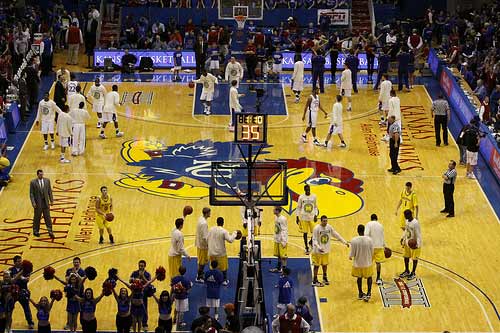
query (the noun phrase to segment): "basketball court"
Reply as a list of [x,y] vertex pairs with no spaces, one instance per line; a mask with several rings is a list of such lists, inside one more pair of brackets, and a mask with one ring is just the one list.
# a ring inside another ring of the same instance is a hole
[[[400,156],[401,174],[394,176],[386,171],[390,166],[388,146],[380,140],[385,129],[378,125],[377,103],[378,95],[365,85],[353,99],[353,112],[344,112],[344,134],[348,148],[340,149],[337,137],[332,148],[314,147],[310,136],[306,145],[299,140],[305,126],[301,119],[310,86],[306,86],[300,102],[296,105],[289,84],[274,83],[266,86],[260,109],[268,115],[268,144],[263,148],[259,159],[287,161],[286,181],[289,189],[288,203],[284,209],[288,218],[290,267],[295,284],[294,299],[307,295],[313,312],[315,330],[325,332],[436,332],[447,330],[454,332],[500,332],[500,319],[496,306],[500,301],[500,287],[497,268],[500,261],[500,228],[499,221],[477,182],[465,178],[465,168],[460,166],[455,193],[456,217],[448,220],[439,211],[444,207],[441,176],[450,159],[458,160],[458,149],[453,140],[448,147],[435,147],[433,122],[430,115],[431,100],[424,86],[417,86],[409,93],[400,93],[404,130]],[[167,257],[174,220],[182,215],[182,206],[191,205],[195,213],[187,217],[183,231],[188,252],[195,256],[194,239],[196,223],[203,207],[209,205],[210,166],[212,161],[238,160],[242,156],[233,141],[235,134],[228,132],[227,85],[219,85],[211,116],[201,115],[197,89],[188,88],[189,75],[183,78],[184,83],[170,83],[170,73],[125,76],[110,75],[101,76],[108,91],[117,83],[124,106],[119,109],[120,128],[126,135],[115,139],[111,125],[106,128],[108,139],[99,140],[95,114],[87,126],[87,146],[85,155],[71,158],[71,164],[59,164],[59,149],[42,151],[43,141],[38,127],[33,127],[28,135],[12,171],[13,181],[1,194],[0,262],[4,271],[11,263],[14,255],[19,254],[35,263],[30,289],[35,300],[62,286],[53,280],[45,281],[42,276],[43,266],[50,265],[56,269],[56,275],[63,276],[75,256],[82,258],[82,267],[93,266],[98,270],[97,280],[85,282],[87,286],[99,291],[109,268],[115,267],[122,278],[127,279],[141,258],[147,260],[147,271],[154,272],[159,265],[167,267]],[[327,215],[332,226],[348,241],[356,235],[356,225],[368,222],[371,214],[376,213],[385,228],[386,243],[395,253],[382,266],[383,287],[373,286],[372,299],[367,303],[357,300],[356,280],[351,276],[351,264],[346,247],[336,242],[330,255],[329,272],[330,286],[313,288],[309,256],[304,255],[302,238],[295,223],[294,208],[306,182],[317,196],[321,215]],[[394,280],[404,268],[401,255],[399,217],[393,214],[406,181],[411,181],[419,198],[419,215],[424,243],[415,281],[402,283]],[[56,238],[51,240],[44,228],[39,239],[32,235],[32,209],[29,199],[29,183],[40,167],[52,181],[55,202],[51,209]],[[267,272],[276,263],[273,257],[273,216],[271,207],[264,207],[264,223],[257,238],[262,244],[262,271],[267,313],[272,317],[277,301],[277,275]],[[116,244],[98,245],[98,231],[95,225],[95,198],[104,184],[113,199],[115,219],[112,223]],[[115,330],[116,301],[110,296],[97,305],[98,330]],[[213,227],[217,216],[224,216],[229,231],[241,229],[240,207],[215,207],[208,224]],[[223,291],[222,302],[234,301],[236,294],[237,259],[231,259],[229,276],[231,283]],[[196,284],[192,292],[188,320],[197,316],[197,307],[204,303],[204,288]],[[55,303],[51,320],[53,329],[62,330],[65,319],[65,300]],[[329,85],[320,97],[323,108],[330,113],[338,89]],[[247,84],[240,88],[247,94],[242,101],[244,110],[255,108],[256,96]],[[14,313],[14,328],[27,327],[18,304]],[[93,73],[78,76],[86,93],[94,80]],[[329,119],[321,119],[317,136],[323,140],[328,132]],[[156,325],[157,309],[150,299],[149,314],[150,329]],[[194,279],[196,258],[184,261],[188,268],[188,276]],[[239,245],[237,241],[227,247],[231,257],[238,258]],[[157,290],[170,289],[166,281],[154,283]]]

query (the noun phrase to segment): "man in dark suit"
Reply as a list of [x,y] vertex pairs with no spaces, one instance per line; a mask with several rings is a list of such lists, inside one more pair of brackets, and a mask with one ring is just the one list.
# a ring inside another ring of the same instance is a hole
[[30,198],[32,205],[34,209],[33,228],[33,232],[34,236],[39,237],[40,235],[39,228],[40,230],[40,222],[42,213],[44,218],[47,229],[51,238],[55,238],[52,229],[52,221],[50,215],[50,207],[53,203],[53,196],[51,188],[50,180],[43,177],[43,170],[37,170],[37,178],[32,180],[30,184]]
[[201,74],[201,70],[206,67],[205,66],[207,49],[208,48],[207,43],[203,38],[200,34],[196,41],[194,46],[196,65],[196,77],[199,78]]
[[[65,80],[66,80],[64,75],[59,75],[56,82],[54,90],[54,101],[58,107],[62,110],[63,110],[66,103],[67,92],[65,86]],[[58,118],[58,113],[56,113],[55,121],[57,122]]]

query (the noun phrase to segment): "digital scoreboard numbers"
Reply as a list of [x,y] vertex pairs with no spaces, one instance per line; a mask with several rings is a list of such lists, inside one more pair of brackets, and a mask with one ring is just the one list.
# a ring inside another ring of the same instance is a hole
[[262,144],[267,143],[267,114],[241,113],[235,113],[234,117],[235,131],[235,143],[245,144]]

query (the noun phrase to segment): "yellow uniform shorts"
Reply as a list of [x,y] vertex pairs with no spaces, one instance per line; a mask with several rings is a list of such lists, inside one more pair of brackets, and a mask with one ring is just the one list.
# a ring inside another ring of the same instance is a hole
[[221,256],[217,257],[213,256],[210,256],[210,261],[216,260],[218,263],[218,269],[223,272],[228,270],[228,260],[227,255],[225,256]]
[[280,243],[275,242],[274,245],[274,256],[278,257],[279,258],[287,258],[287,244],[284,246]]
[[173,277],[179,275],[179,268],[181,267],[182,261],[182,256],[180,255],[176,256],[169,256],[168,259],[168,263],[169,273],[171,277]]
[[403,257],[406,258],[410,258],[414,260],[419,258],[421,254],[421,248],[413,249],[412,249],[406,245],[404,247],[404,252]]
[[328,265],[329,259],[329,254],[327,253],[322,254],[320,253],[312,253],[312,262],[314,266],[324,266]]
[[374,248],[373,261],[377,262],[375,263],[380,263],[385,261],[386,258],[385,257],[384,248]]
[[204,265],[208,263],[208,249],[203,249],[197,248],[197,255],[198,265]]
[[[254,236],[256,236],[260,235],[260,228],[257,223],[254,227]],[[241,230],[243,238],[244,237],[248,237],[248,226],[247,228],[242,228]]]
[[315,222],[313,221],[303,221],[299,220],[299,225],[298,223],[300,233],[312,233],[315,225]]
[[98,227],[99,230],[103,230],[105,227],[107,230],[110,226],[110,222],[105,219],[104,216],[100,215],[101,214],[96,214],[96,223]]
[[373,273],[373,265],[372,265],[368,267],[359,268],[355,267],[352,268],[352,275],[353,277],[362,278],[367,278],[372,277]]

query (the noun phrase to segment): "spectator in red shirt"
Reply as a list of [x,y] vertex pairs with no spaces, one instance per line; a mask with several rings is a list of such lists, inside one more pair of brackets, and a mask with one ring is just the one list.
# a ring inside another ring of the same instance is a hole
[[194,26],[193,22],[191,18],[189,18],[185,26],[185,32],[190,32],[195,30],[195,24]]
[[265,46],[265,36],[260,29],[259,29],[255,35],[254,40],[254,42],[256,46]]
[[248,79],[251,80],[255,80],[255,69],[257,65],[256,47],[253,41],[253,40],[250,39],[247,45],[244,50],[245,54],[245,58],[247,66],[248,74]]
[[214,43],[218,45],[219,39],[219,32],[216,28],[215,26],[211,26],[210,30],[208,34],[208,44],[210,45],[214,44]]

